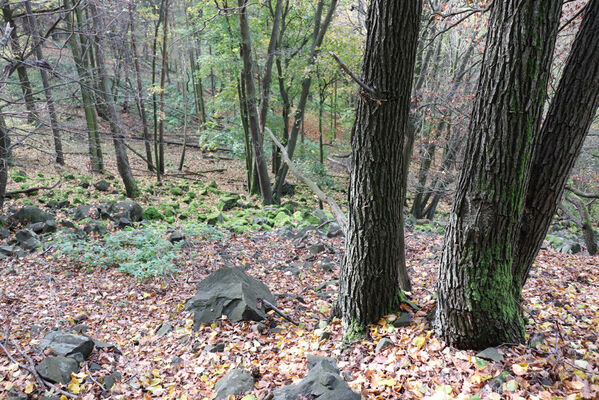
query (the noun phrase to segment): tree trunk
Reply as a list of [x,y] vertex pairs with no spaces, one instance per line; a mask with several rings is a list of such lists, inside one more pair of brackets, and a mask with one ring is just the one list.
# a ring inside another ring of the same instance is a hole
[[[81,43],[80,35],[74,34],[69,38],[69,42],[71,49],[73,58],[78,75],[88,134],[88,147],[93,171],[97,173],[102,173],[104,168],[102,152],[99,139],[98,125],[94,103],[94,98],[92,90],[92,83],[90,79],[90,72],[87,67],[87,63],[86,58],[82,56]],[[72,32],[76,31],[73,23],[73,19],[67,19],[68,29]],[[65,9],[73,7],[74,3],[72,0],[65,0]],[[82,32],[81,26],[78,26],[77,31]],[[76,8],[75,13],[82,12]]]
[[272,194],[266,161],[263,150],[263,136],[261,132],[256,100],[256,92],[253,74],[252,47],[247,12],[247,0],[238,0],[241,41],[241,53],[243,60],[243,77],[246,89],[246,99],[249,121],[249,127],[252,141],[254,156],[254,162],[258,177],[261,196],[263,204],[272,204]]
[[94,39],[96,46],[96,60],[100,84],[103,89],[102,94],[107,107],[110,128],[114,143],[117,168],[125,187],[127,197],[134,198],[139,194],[136,182],[132,174],[124,142],[124,136],[121,127],[121,123],[116,108],[113,95],[110,91],[110,87],[107,76],[105,67],[103,45],[103,35],[104,29],[100,24],[95,1],[89,1],[89,8],[95,31]]
[[146,153],[147,167],[149,171],[153,171],[154,167],[152,161],[151,139],[148,125],[143,92],[143,87],[141,77],[141,73],[135,33],[134,16],[135,4],[133,0],[130,0],[129,5],[129,14],[131,34],[131,44],[133,55],[134,66],[136,75],[137,95],[137,101],[143,128],[143,135]]
[[[54,143],[56,157],[54,158],[57,164],[64,165],[64,158],[59,126],[54,104],[47,73],[43,66],[39,68],[39,69],[49,114],[51,127]],[[37,22],[33,13],[30,0],[25,0],[25,8],[28,15],[26,18],[28,24],[29,32],[33,39],[33,46],[35,49],[34,53],[38,61],[43,61],[42,42],[37,25]]]
[[8,174],[9,160],[9,141],[8,130],[5,123],[4,116],[0,111],[0,215],[3,211],[3,207],[4,199],[6,191],[6,187]]
[[418,0],[373,0],[370,5],[367,36],[362,73],[363,81],[372,88],[376,88],[373,93],[361,92],[363,101],[359,103],[352,135],[352,169],[349,188],[349,223],[346,237],[345,256],[340,278],[339,307],[341,311],[346,339],[351,341],[364,334],[365,325],[376,321],[384,315],[397,310],[403,298],[399,283],[398,268],[403,256],[400,239],[404,196],[403,183],[404,166],[403,153],[404,136],[408,127],[410,98],[422,2]]
[[[27,120],[31,123],[35,122],[36,118],[36,113],[31,84],[28,75],[26,67],[22,64],[17,65],[17,73],[19,77],[20,84],[26,108],[28,112]],[[5,22],[11,26],[12,30],[10,36],[10,43],[12,52],[15,58],[20,58],[22,54],[18,39],[17,28],[12,15],[12,11],[8,3],[4,2],[2,9],[3,15]]]
[[276,0],[275,12],[273,18],[273,24],[264,71],[264,75],[262,81],[262,92],[260,114],[260,123],[262,135],[264,134],[264,128],[266,125],[266,120],[268,112],[270,93],[270,88],[272,80],[272,69],[275,58],[275,51],[277,47],[277,41],[279,36],[281,19],[283,8],[283,0]]
[[[314,29],[312,37],[312,45],[308,65],[312,66],[320,52],[320,48],[325,34],[332,19],[338,2],[338,0],[331,0],[328,11],[323,21],[321,21],[321,17],[324,6],[324,0],[320,0],[318,4],[314,20]],[[306,104],[310,91],[312,79],[312,73],[307,73],[302,82],[300,95],[295,114],[294,120],[286,147],[289,158],[292,160],[301,126],[303,126],[304,115]],[[283,186],[288,170],[288,166],[283,162],[277,172],[274,188],[277,200],[281,198]]]
[[582,24],[574,42],[555,95],[547,113],[536,148],[528,192],[526,196],[525,211],[517,242],[515,260],[516,280],[523,285],[527,279],[529,271],[548,230],[572,168],[581,149],[599,106],[599,0],[592,0],[587,4]]
[[[583,238],[588,252],[591,255],[595,255],[597,252],[597,241],[590,217],[587,207],[582,200],[577,197],[573,195],[568,193],[565,197],[567,201],[574,205],[578,212],[579,216],[578,221],[576,221],[581,229],[583,234]],[[562,208],[565,210],[565,207]]]
[[164,175],[165,171],[164,148],[164,122],[166,117],[165,100],[165,85],[166,73],[168,68],[167,61],[168,18],[169,6],[169,0],[164,0],[163,11],[163,32],[162,55],[162,60],[160,84],[160,112],[158,129],[159,135],[159,151],[157,157],[157,167],[160,175]]
[[508,342],[520,342],[524,340],[524,323],[520,308],[520,285],[514,285],[514,248],[518,235],[534,147],[537,141],[562,4],[562,0],[510,0],[494,3],[491,12],[487,41],[477,95],[470,125],[465,159],[451,213],[440,268],[437,288],[438,294],[435,327],[438,334],[451,345],[460,348],[480,349]]

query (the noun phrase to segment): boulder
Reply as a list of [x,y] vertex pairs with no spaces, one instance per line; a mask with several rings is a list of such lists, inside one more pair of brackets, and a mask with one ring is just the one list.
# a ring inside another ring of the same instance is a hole
[[339,236],[343,234],[343,232],[341,228],[337,223],[333,222],[334,223],[329,224],[326,233],[327,237],[331,238]]
[[238,194],[231,194],[220,199],[218,203],[217,204],[217,208],[222,211],[228,211],[236,207],[237,206],[240,199]]
[[19,249],[18,247],[9,245],[1,245],[0,248],[0,254],[2,254],[9,257],[16,255]]
[[15,236],[16,240],[23,249],[32,251],[37,249],[41,246],[41,242],[37,238],[38,236],[32,231],[28,229],[24,229],[18,231]]
[[50,331],[45,337],[38,347],[38,350],[41,351],[50,348],[54,354],[65,357],[71,357],[78,353],[82,355],[85,360],[91,353],[94,347],[94,342],[90,337],[70,333],[66,333],[59,331]]
[[79,363],[71,357],[47,357],[38,364],[35,368],[41,377],[51,382],[67,385],[71,382],[71,373],[77,373],[79,369]]
[[107,233],[107,228],[103,226],[103,225],[96,221],[90,221],[83,229],[86,234],[88,234],[93,233],[101,236]]
[[392,320],[392,325],[397,328],[402,327],[406,327],[410,325],[412,321],[412,315],[407,312],[401,312],[401,313],[393,322]]
[[274,305],[276,304],[275,299],[266,285],[246,274],[241,268],[226,266],[214,272],[198,284],[197,294],[187,302],[186,309],[194,312],[194,328],[198,329],[201,324],[210,322],[225,315],[233,322],[244,320],[250,320],[259,321],[265,318],[267,309],[259,299],[264,299]]
[[215,397],[217,399],[227,399],[230,394],[236,396],[241,395],[251,390],[254,386],[254,379],[250,373],[242,369],[235,368],[237,369],[231,369],[227,374],[217,381],[214,387]]
[[27,205],[17,211],[11,215],[11,219],[25,225],[32,223],[45,222],[49,220],[53,220],[55,217],[51,214],[43,211],[37,207],[32,205]]
[[580,244],[576,242],[572,241],[565,240],[563,244],[562,245],[557,247],[556,250],[559,252],[569,254],[576,254],[582,251]]
[[187,238],[185,236],[182,232],[178,231],[174,231],[169,235],[168,240],[172,243],[183,241]]
[[375,351],[375,353],[379,353],[388,348],[394,346],[394,344],[392,340],[388,338],[382,338],[377,344]]
[[133,221],[132,223],[131,219],[125,217],[121,217],[120,219],[119,217],[117,224],[118,228],[123,229],[123,228],[133,226]]
[[81,205],[72,209],[71,212],[72,216],[74,220],[79,220],[90,217],[91,215],[94,211],[95,207],[88,205]]
[[101,180],[93,184],[97,191],[107,192],[110,188],[110,183],[105,180]]
[[322,359],[313,365],[306,377],[297,384],[291,385],[278,389],[273,392],[273,400],[294,400],[309,399],[330,400],[360,400],[361,396],[351,390],[351,389],[339,374],[339,371],[334,362],[329,359]]
[[114,207],[114,220],[118,220],[122,218],[127,218],[134,222],[139,222],[142,218],[143,213],[143,209],[140,205],[133,201],[129,200],[125,200],[117,203]]

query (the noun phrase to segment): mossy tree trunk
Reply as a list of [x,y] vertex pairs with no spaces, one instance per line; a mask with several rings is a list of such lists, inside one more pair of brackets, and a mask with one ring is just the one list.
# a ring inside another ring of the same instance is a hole
[[403,297],[399,282],[398,269],[403,253],[401,245],[401,231],[404,194],[403,184],[404,168],[403,151],[404,137],[408,128],[410,98],[422,4],[421,0],[372,0],[368,20],[368,32],[362,72],[363,81],[372,91],[364,89],[357,111],[352,136],[352,169],[349,188],[349,224],[346,236],[345,256],[340,278],[339,309],[342,316],[346,339],[351,340],[363,333],[364,326],[397,309]]
[[450,345],[460,348],[483,348],[507,342],[520,342],[524,340],[524,323],[520,308],[521,283],[514,275],[514,250],[520,229],[534,148],[537,141],[562,4],[562,0],[507,0],[494,3],[491,12],[486,46],[475,104],[470,125],[466,153],[450,217],[438,279],[438,296],[435,323],[436,332]]
[[536,148],[529,188],[526,196],[525,209],[518,238],[515,265],[517,281],[524,283],[528,276],[530,269],[549,228],[572,168],[579,154],[599,106],[599,0],[591,0],[586,7],[581,27],[575,39],[555,95],[547,113]]

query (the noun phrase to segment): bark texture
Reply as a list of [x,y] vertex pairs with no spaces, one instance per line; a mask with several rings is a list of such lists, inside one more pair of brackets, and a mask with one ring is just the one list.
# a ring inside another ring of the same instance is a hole
[[524,325],[519,304],[521,284],[514,284],[514,246],[519,234],[534,147],[537,141],[562,4],[561,0],[507,0],[493,3],[483,64],[470,127],[465,159],[451,212],[438,279],[438,296],[435,325],[437,333],[453,347],[475,349],[524,340]]
[[574,42],[562,76],[544,122],[536,149],[528,191],[526,196],[525,211],[518,239],[515,261],[515,277],[518,282],[525,282],[533,262],[547,233],[571,170],[581,149],[599,105],[599,0],[591,0],[586,7],[582,23]]
[[368,33],[361,80],[374,89],[374,93],[362,93],[362,99],[357,110],[352,139],[353,166],[349,186],[349,218],[344,261],[340,282],[339,305],[348,339],[362,330],[365,324],[375,322],[382,316],[397,309],[403,296],[399,285],[398,270],[402,255],[401,236],[404,162],[402,150],[408,124],[411,88],[422,4],[421,0],[372,0],[368,20]]

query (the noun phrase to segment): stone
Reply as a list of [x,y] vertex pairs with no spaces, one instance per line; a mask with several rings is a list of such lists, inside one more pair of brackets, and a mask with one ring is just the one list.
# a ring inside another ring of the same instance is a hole
[[77,221],[86,218],[91,217],[91,216],[95,209],[95,207],[88,205],[79,205],[81,206],[74,207],[71,211],[72,218]]
[[210,345],[206,346],[205,350],[211,353],[214,353],[223,352],[225,348],[225,344],[223,343],[219,343],[215,345]]
[[45,222],[49,220],[54,220],[55,216],[49,213],[43,211],[37,207],[32,205],[27,205],[18,210],[10,216],[10,219],[19,223],[25,225],[32,223]]
[[95,345],[93,340],[89,337],[70,333],[65,333],[61,331],[50,331],[37,348],[39,351],[43,351],[48,348],[50,348],[54,354],[65,357],[69,357],[79,353],[86,359],[91,353]]
[[242,369],[235,368],[230,370],[227,374],[217,381],[214,387],[215,397],[217,399],[226,399],[230,395],[238,396],[250,391],[254,386],[254,379],[250,373]]
[[108,181],[104,180],[101,180],[93,184],[97,191],[107,192],[110,188],[110,184]]
[[254,217],[252,221],[253,226],[254,225],[263,226],[270,226],[272,225],[267,218],[259,217]]
[[57,231],[58,227],[58,226],[55,220],[49,220],[44,223],[44,233],[52,233]]
[[557,251],[562,253],[571,254],[576,254],[582,251],[580,244],[576,242],[570,241],[565,240],[563,244],[555,249],[557,250]]
[[104,377],[103,382],[103,384],[106,390],[110,390],[114,385],[117,382],[122,380],[122,375],[118,372],[114,372]]
[[51,382],[60,383],[66,385],[70,383],[72,373],[77,373],[79,369],[79,363],[71,357],[47,357],[38,364],[35,368],[41,377]]
[[406,327],[410,325],[412,321],[412,317],[410,313],[406,312],[402,312],[392,323],[393,326],[397,328],[402,327]]
[[1,229],[0,227],[0,238],[3,239],[4,239],[10,236],[10,231],[6,228],[2,227]]
[[29,225],[29,229],[33,231],[34,233],[38,234],[43,233],[45,224],[44,222],[40,222],[36,223]]
[[201,324],[210,322],[225,315],[233,322],[244,320],[250,320],[259,321],[265,318],[267,309],[259,299],[264,299],[276,306],[276,300],[266,285],[245,273],[242,269],[237,267],[225,266],[214,272],[198,284],[197,294],[186,303],[186,310],[194,312],[194,328],[198,329]]
[[23,249],[32,251],[37,249],[41,247],[41,243],[37,238],[38,236],[32,231],[28,229],[24,229],[16,232],[15,237],[19,244]]
[[330,400],[360,400],[361,396],[353,391],[347,384],[339,374],[339,371],[334,362],[326,359],[319,361],[311,368],[306,376],[297,384],[291,385],[278,389],[273,392],[273,400],[292,400],[309,399]]
[[68,220],[64,220],[60,222],[60,224],[61,226],[66,228],[77,229],[77,227],[72,221]]
[[86,234],[94,233],[100,236],[104,236],[107,232],[107,228],[103,225],[97,221],[90,221],[83,229]]
[[170,324],[166,323],[162,323],[156,331],[156,335],[160,337],[166,336],[169,333],[173,330],[173,328]]
[[393,341],[388,338],[382,338],[377,344],[376,348],[375,349],[375,353],[379,353],[388,348],[394,346],[394,345]]
[[143,209],[140,205],[133,201],[129,200],[123,200],[114,205],[113,212],[114,212],[113,219],[118,220],[121,218],[126,218],[134,222],[138,222],[141,221],[143,213]]
[[326,250],[326,246],[322,243],[318,243],[310,246],[308,250],[311,254],[315,254],[314,255],[325,251]]
[[232,195],[221,198],[217,204],[217,208],[221,211],[228,211],[234,208],[238,205],[239,199],[239,195]]
[[182,232],[178,231],[174,231],[169,235],[168,240],[172,243],[183,241],[187,238],[186,237]]
[[282,237],[288,238],[292,238],[295,237],[295,229],[291,226],[284,226],[278,229],[277,230],[277,234]]
[[133,222],[128,218],[124,217],[122,217],[118,219],[118,223],[117,224],[118,228],[122,229],[124,228],[133,226]]
[[115,345],[111,343],[105,342],[98,339],[92,338],[95,348],[100,349],[110,350],[117,354],[121,355],[122,351]]
[[327,228],[327,232],[326,233],[327,237],[331,238],[335,237],[340,236],[343,234],[343,230],[341,228],[337,223],[333,222],[334,223],[329,224]]
[[217,213],[213,213],[208,215],[206,219],[206,224],[214,226],[218,224],[222,224],[224,222],[224,218],[222,213],[218,212]]
[[13,256],[17,253],[18,249],[18,247],[10,245],[1,245],[0,248],[0,254],[2,254],[9,257]]
[[171,365],[177,368],[182,365],[184,360],[180,357],[176,356],[171,359]]
[[546,336],[544,333],[540,332],[541,333],[534,333],[530,338],[528,342],[529,347],[536,349],[539,345],[541,345],[545,343]]
[[315,367],[318,363],[322,361],[326,361],[332,365],[333,366],[338,370],[336,366],[336,361],[333,357],[320,356],[312,354],[307,354],[306,356],[308,369],[310,370]]
[[499,353],[498,349],[494,347],[490,347],[476,354],[476,356],[482,359],[490,361],[499,362],[503,361],[504,357],[501,353]]

